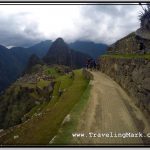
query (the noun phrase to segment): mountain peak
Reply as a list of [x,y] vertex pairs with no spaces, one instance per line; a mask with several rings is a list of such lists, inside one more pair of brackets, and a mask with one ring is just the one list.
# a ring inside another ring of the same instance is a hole
[[55,42],[61,42],[65,43],[63,39],[63,38],[60,37],[56,39]]
[[60,51],[58,52],[63,52],[65,50],[66,51],[67,49],[67,52],[69,48],[68,47],[68,46],[63,39],[64,38],[60,38],[60,37],[56,39],[52,44],[52,47],[51,45],[49,52],[50,50],[50,54],[53,50],[53,52]]
[[54,41],[54,44],[59,45],[67,45],[63,39],[63,38],[60,37],[58,38]]
[[52,44],[48,52],[43,59],[47,64],[56,64],[68,66],[75,68],[78,68],[84,66],[85,63],[87,58],[89,58],[89,56],[85,54],[77,52],[73,50],[66,44],[62,38],[57,38]]

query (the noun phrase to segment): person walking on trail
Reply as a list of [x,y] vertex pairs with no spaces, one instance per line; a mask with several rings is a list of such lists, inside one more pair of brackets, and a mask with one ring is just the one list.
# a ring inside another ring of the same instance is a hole
[[95,60],[93,60],[93,69],[96,70],[97,65]]
[[86,68],[89,69],[90,65],[90,59],[88,59],[86,63]]
[[95,60],[91,58],[92,59],[88,59],[86,64],[86,68],[92,70],[96,70],[97,66],[96,61]]
[[93,59],[90,59],[90,70],[94,69],[93,68]]
[[86,64],[86,68],[89,69],[91,68],[91,59],[92,58],[88,59]]

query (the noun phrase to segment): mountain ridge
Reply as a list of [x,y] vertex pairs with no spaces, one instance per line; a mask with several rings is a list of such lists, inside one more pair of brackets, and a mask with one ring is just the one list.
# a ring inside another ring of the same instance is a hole
[[105,54],[107,50],[108,46],[107,44],[101,43],[95,43],[91,41],[77,41],[75,42],[69,44],[69,45],[71,48],[77,50],[75,51],[79,51],[85,53],[89,55],[95,59],[96,59],[101,55]]
[[48,63],[49,64],[53,64],[64,65],[74,68],[80,68],[84,66],[85,66],[85,64],[87,60],[87,59],[91,58],[90,56],[81,52],[78,52],[70,48],[68,44],[61,38],[57,38],[53,43],[50,48],[46,55],[43,58],[44,62]]
[[[50,45],[51,47],[52,41],[50,40],[44,40],[46,41],[42,41],[27,48],[22,47],[18,47],[6,48],[5,46],[1,45],[0,46],[0,85],[0,92],[2,91],[18,78],[22,73],[26,67],[29,59],[30,58],[32,54],[36,54],[39,58],[41,58],[46,55],[47,51],[48,52]],[[73,44],[77,46],[77,49],[74,48],[76,47],[71,44],[68,44],[69,47],[75,51],[74,53],[77,51],[79,53],[74,57],[79,58],[81,53],[80,52],[90,55],[92,58],[93,54],[92,48],[87,51],[91,51],[90,53],[88,52],[86,53],[86,51],[87,47],[83,45],[88,43],[90,42],[82,42],[83,48],[79,49],[80,44]],[[95,53],[94,56],[99,56],[99,53]],[[94,45],[94,44],[95,43],[91,44]],[[97,51],[96,49],[95,51]],[[74,55],[76,54],[72,54]]]

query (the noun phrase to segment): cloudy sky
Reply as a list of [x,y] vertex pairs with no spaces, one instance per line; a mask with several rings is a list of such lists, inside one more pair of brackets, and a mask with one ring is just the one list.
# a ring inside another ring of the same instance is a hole
[[78,40],[85,41],[89,40],[98,43],[102,42],[103,43],[111,44],[120,38],[137,29],[140,25],[138,18],[139,13],[143,9],[138,5],[9,5],[3,6],[5,5],[0,5],[0,44],[7,46],[22,46],[26,47],[38,42],[42,41],[47,39],[54,40],[58,37],[63,37],[65,41],[69,43]]

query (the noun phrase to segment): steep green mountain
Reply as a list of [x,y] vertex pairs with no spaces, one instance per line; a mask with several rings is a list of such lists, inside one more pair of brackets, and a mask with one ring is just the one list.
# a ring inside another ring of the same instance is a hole
[[0,46],[0,92],[10,85],[13,82],[21,75],[23,70],[25,69],[28,62],[28,60],[32,54],[36,54],[37,56],[41,58],[46,54],[48,50],[51,45],[51,41],[49,40],[45,41],[44,41],[37,44],[28,48],[16,47],[10,48],[12,49],[7,49],[7,48],[1,45]]
[[9,85],[9,84],[15,80],[20,71],[21,65],[18,60],[14,57],[10,50],[1,45],[0,46],[0,92]]
[[53,64],[64,65],[69,66],[73,68],[79,68],[85,66],[85,64],[88,58],[90,58],[90,56],[86,54],[72,50],[64,41],[62,38],[59,38],[55,40],[51,46],[48,52],[44,57],[43,60],[48,64]]
[[52,41],[50,40],[46,40],[44,41],[43,41],[32,46],[28,48],[27,49],[30,54],[35,54],[39,57],[41,58],[45,56],[45,55],[48,51],[52,43]]
[[28,73],[32,73],[32,70],[33,66],[37,65],[38,64],[43,65],[44,64],[42,60],[43,59],[40,59],[37,55],[33,54],[32,54],[28,61],[27,65],[24,71],[23,70],[23,74]]
[[14,47],[10,49],[10,50],[12,54],[18,61],[22,66],[23,70],[27,64],[28,60],[29,59],[31,55],[35,54],[40,58],[41,58],[46,54],[48,50],[51,45],[52,42],[49,40],[45,41],[44,41],[34,45],[28,48],[18,47]]
[[10,49],[9,50],[16,60],[18,61],[18,65],[20,65],[20,72],[17,73],[19,73],[23,72],[22,71],[25,67],[28,61],[28,60],[31,55],[32,54],[28,52],[26,48],[18,47],[14,47]]
[[108,46],[108,45],[101,43],[96,44],[96,43],[88,41],[77,41],[73,43],[70,43],[69,45],[70,47],[75,50],[83,53],[87,54],[96,59],[98,57],[101,55],[105,54],[107,50]]

